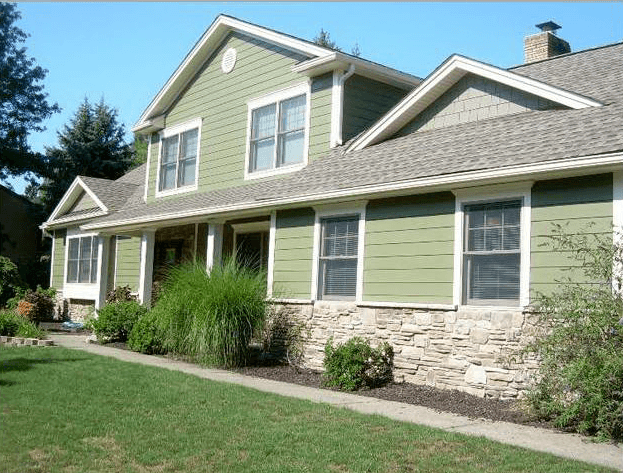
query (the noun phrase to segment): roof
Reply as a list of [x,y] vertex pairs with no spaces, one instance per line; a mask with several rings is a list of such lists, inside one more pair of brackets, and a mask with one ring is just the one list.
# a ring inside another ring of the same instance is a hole
[[604,106],[591,106],[575,109],[531,111],[426,131],[419,131],[358,150],[346,152],[346,147],[337,148],[295,173],[232,188],[184,195],[171,200],[161,200],[148,204],[142,200],[144,182],[139,184],[133,194],[119,210],[84,225],[84,229],[101,229],[150,223],[202,216],[224,215],[228,212],[256,209],[265,211],[281,207],[385,195],[395,192],[425,192],[491,182],[495,179],[527,179],[548,172],[573,169],[582,172],[590,168],[592,172],[620,166],[623,160],[623,76],[623,44],[615,44],[512,68],[513,73],[600,102]]

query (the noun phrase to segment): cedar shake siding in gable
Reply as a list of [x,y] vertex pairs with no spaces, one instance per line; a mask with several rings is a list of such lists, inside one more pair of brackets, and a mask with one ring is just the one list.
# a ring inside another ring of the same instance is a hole
[[315,214],[312,208],[299,209],[277,212],[276,225],[273,281],[273,296],[278,298],[299,299],[309,299],[311,294],[312,257]]
[[445,192],[441,193],[369,201],[366,213],[366,222],[363,301],[452,304],[453,293],[454,218],[455,202],[453,194]]
[[467,74],[452,87],[402,129],[396,136],[404,136],[417,130],[422,131],[430,130],[523,112],[533,110],[545,110],[555,108],[556,105],[549,101],[499,83],[471,74]]
[[116,258],[115,287],[129,286],[133,292],[137,292],[139,287],[140,267],[140,250],[141,238],[136,235],[131,237],[121,237],[117,239],[116,248]]
[[51,283],[52,287],[62,290],[64,283],[65,261],[65,244],[67,231],[65,229],[54,231],[54,248]]
[[603,174],[584,177],[536,182],[532,189],[531,232],[531,291],[533,296],[535,292],[549,293],[558,286],[558,282],[571,278],[579,282],[584,279],[581,269],[571,270],[566,269],[582,265],[567,252],[554,251],[547,243],[551,241],[549,237],[555,224],[560,224],[567,234],[601,234],[610,239],[612,235],[613,211],[613,174]]
[[[198,118],[202,118],[198,187],[197,193],[244,184],[245,157],[247,144],[248,106],[249,101],[298,84],[306,84],[308,79],[291,71],[292,66],[306,59],[304,56],[239,33],[232,33],[222,43],[170,110],[166,117],[166,128]],[[331,107],[331,83],[329,74],[328,88],[324,76],[313,80],[311,89],[310,160],[329,151]],[[159,148],[159,137],[152,135],[147,198],[152,202],[155,195]],[[228,75],[221,71],[222,55],[230,48],[236,48],[237,57],[234,69]]]
[[407,91],[355,74],[346,81],[344,88],[343,123],[343,141],[346,142],[371,126],[405,96]]

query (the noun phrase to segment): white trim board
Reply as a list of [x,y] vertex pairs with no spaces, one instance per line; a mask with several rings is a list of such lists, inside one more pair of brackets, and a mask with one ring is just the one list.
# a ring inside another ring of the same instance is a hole
[[398,131],[447,91],[467,73],[471,73],[525,92],[574,109],[602,106],[602,104],[594,100],[515,73],[458,55],[453,55],[434,71],[414,90],[396,105],[350,145],[347,151],[360,150],[386,139]]
[[108,209],[92,190],[85,183],[80,176],[77,176],[68,189],[47,220],[42,225],[43,228],[47,228],[57,217],[69,210],[83,191],[92,199],[105,214],[108,214]]

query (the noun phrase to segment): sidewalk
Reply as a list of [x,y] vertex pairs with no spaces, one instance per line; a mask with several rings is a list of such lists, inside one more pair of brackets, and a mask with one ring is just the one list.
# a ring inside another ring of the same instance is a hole
[[275,394],[325,403],[367,414],[379,414],[396,420],[424,425],[452,432],[481,436],[504,443],[550,453],[563,457],[611,467],[623,471],[623,448],[609,444],[593,443],[576,434],[570,434],[509,423],[472,419],[454,414],[435,411],[424,407],[327,390],[313,388],[260,378],[246,376],[224,370],[203,368],[196,365],[94,344],[85,343],[86,335],[64,334],[52,334],[50,337],[57,345],[115,358],[120,360],[179,371],[206,379],[237,384],[254,389]]

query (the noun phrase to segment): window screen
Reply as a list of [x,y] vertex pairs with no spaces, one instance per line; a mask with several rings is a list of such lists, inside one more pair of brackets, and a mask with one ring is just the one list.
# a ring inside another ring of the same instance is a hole
[[465,222],[464,249],[464,276],[463,299],[466,304],[499,305],[519,302],[520,282],[520,223],[521,201],[514,201],[468,205],[464,207]]
[[355,299],[357,282],[358,244],[358,234],[359,216],[350,216],[348,217],[331,218],[321,220],[321,244],[319,262],[319,287],[318,294],[320,299],[341,299],[350,300]]
[[98,241],[98,237],[90,237],[69,238],[68,243],[67,283],[93,283],[97,282]]
[[199,131],[198,127],[184,132],[162,139],[162,152],[160,170],[160,180],[159,187],[160,191],[169,190],[194,184],[196,180],[196,169]]

